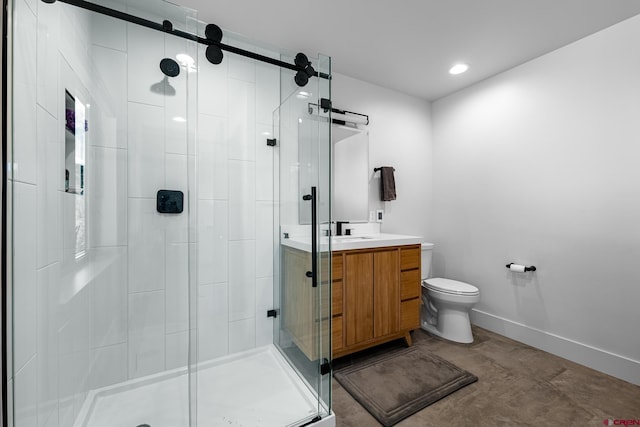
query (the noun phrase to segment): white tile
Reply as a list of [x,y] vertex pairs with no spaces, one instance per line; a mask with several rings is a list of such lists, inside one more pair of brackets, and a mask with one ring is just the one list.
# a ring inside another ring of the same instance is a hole
[[181,191],[186,194],[188,191],[188,170],[187,157],[186,155],[172,154],[166,154],[165,188],[172,190]]
[[163,291],[137,293],[129,295],[129,378],[135,378],[159,372],[164,369],[165,361],[164,356],[165,344],[164,321],[165,323],[164,308],[165,297]]
[[93,320],[94,324],[93,343],[94,348],[126,342],[128,329],[127,322],[127,251],[125,247],[112,247],[93,250],[96,257],[96,262],[100,264],[101,270],[93,283],[94,290],[93,307]]
[[255,114],[256,110],[255,97],[255,84],[233,79],[229,79],[228,83],[229,87],[229,108],[228,112],[229,116],[228,141],[228,158],[240,160],[255,160]]
[[37,367],[38,425],[42,427],[51,416],[57,417],[58,383],[58,341],[57,326],[59,322],[58,314],[59,310],[58,302],[59,292],[59,284],[61,272],[59,263],[54,263],[45,268],[38,270],[37,277]]
[[165,266],[166,276],[166,333],[169,334],[177,332],[186,331],[189,327],[189,319],[188,315],[189,305],[189,292],[188,259],[188,244],[167,244],[166,251],[166,262]]
[[198,361],[201,362],[227,354],[229,349],[228,344],[229,337],[228,322],[228,296],[227,283],[222,284],[208,285],[203,285],[199,286],[198,310]]
[[274,200],[274,181],[273,177],[274,165],[274,147],[267,146],[266,139],[273,138],[271,125],[257,123],[256,126],[256,161],[256,200]]
[[40,417],[38,423],[40,427],[58,427],[60,426],[59,421],[59,413],[57,405],[56,408],[49,414],[48,418],[40,420]]
[[200,114],[198,124],[198,199],[226,199],[228,195],[227,139],[227,119],[219,117]]
[[93,300],[93,279],[100,267],[97,261],[84,259],[85,269],[81,263],[73,269],[63,267],[59,284],[60,288],[58,294],[59,307],[58,316],[58,350],[60,355],[76,352],[89,351],[92,347],[94,342],[93,313],[94,309]]
[[[222,64],[216,65],[209,63],[205,56],[205,46],[199,47],[198,68],[198,91],[201,96],[198,96],[198,113],[203,114],[222,116],[227,116],[228,110],[228,103],[227,70],[228,62],[223,60]],[[211,96],[202,96],[202,94],[211,94]]]
[[255,347],[256,334],[255,325],[255,318],[249,318],[243,320],[235,321],[229,323],[229,352],[230,354],[250,349]]
[[91,189],[88,193],[90,200],[90,229],[91,243],[93,247],[126,245],[127,241],[127,179],[128,171],[126,150],[113,148],[94,147],[91,151],[90,160],[91,160],[89,173]]
[[163,215],[165,220],[166,234],[167,244],[172,243],[187,243],[189,238],[188,234],[189,222],[189,189],[188,172],[189,174],[188,158],[186,155],[166,154],[166,183],[164,187],[166,189],[183,192],[183,212],[179,214],[169,214]]
[[62,226],[63,262],[64,266],[75,263],[76,254],[80,254],[86,250],[86,203],[86,197],[71,193],[61,192],[62,198],[62,213],[61,222]]
[[[225,52],[225,61],[228,61],[228,77],[231,78],[241,80],[248,82],[255,82],[256,76],[256,61],[242,56],[228,53]],[[251,52],[255,51],[255,47],[251,44],[234,40],[227,41],[229,44]]]
[[217,201],[203,200],[199,202],[198,221],[198,282],[202,284],[226,282],[228,275],[227,271],[228,265],[228,203],[223,201]]
[[119,344],[110,346],[97,348],[93,353],[93,361],[87,386],[90,389],[96,389],[123,382],[127,380],[127,344]]
[[[127,148],[127,110],[128,106],[127,99],[127,57],[126,53],[111,49],[98,46],[93,46],[92,51],[92,59],[94,63],[94,79],[93,83],[97,86],[94,92],[96,100],[92,105],[90,126],[93,134],[90,140],[92,145],[123,148]],[[94,117],[100,118],[94,121]]]
[[162,108],[153,106],[135,103],[129,103],[128,118],[128,153],[129,157],[128,166],[129,197],[156,197],[157,190],[163,188],[165,184],[164,174],[165,168],[164,149],[163,112]]
[[[90,17],[91,21],[91,33],[92,37],[91,42],[95,45],[101,46],[112,49],[126,52],[127,48],[127,22],[97,13],[93,13]],[[110,2],[109,7],[116,10],[123,11],[126,9],[115,2]]]
[[14,81],[13,90],[13,156],[14,166],[13,164],[14,180],[35,184],[37,167],[36,160],[36,93],[36,18],[23,0],[15,1],[14,22],[13,77]]
[[14,427],[37,427],[37,393],[36,358],[34,355],[28,362],[15,376],[14,381]]
[[252,239],[255,237],[255,162],[229,160],[229,240]]
[[[127,103],[125,102],[124,110],[114,113],[108,104],[108,100],[101,100],[93,104],[91,110],[90,124],[92,136],[89,141],[92,146],[119,148],[127,148],[127,132],[126,128],[127,112]],[[122,115],[124,122],[119,122],[116,114]],[[102,103],[106,103],[103,108]]]
[[25,0],[26,5],[29,7],[30,11],[32,11],[35,15],[37,12],[37,0]]
[[57,48],[59,41],[59,7],[53,7],[43,2],[38,2],[38,20],[37,24],[38,28],[37,39],[37,67],[36,71],[37,85],[37,100],[40,106],[46,109],[53,117],[57,117],[58,111],[58,100],[63,98],[64,92],[58,89],[59,75],[59,52]]
[[256,202],[256,277],[267,277],[273,275],[274,229],[273,220],[274,202]]
[[[280,71],[277,67],[264,63],[256,63],[256,121],[260,123],[269,124],[273,122],[273,112],[279,106],[280,100]],[[260,52],[261,54],[272,57],[278,57],[277,55],[269,54],[266,52]]]
[[[197,81],[197,74],[190,72],[182,65],[179,75],[169,79],[171,85],[175,90],[175,94],[170,97],[170,102],[165,103],[166,150],[167,153],[187,154],[187,133],[188,125],[187,120],[191,119],[188,108],[188,85],[190,84],[195,86]],[[184,54],[188,51],[188,41],[178,37],[165,37],[165,57],[176,60],[177,55]]]
[[37,281],[36,268],[36,241],[33,237],[33,232],[36,228],[36,187],[28,184],[14,183],[13,193],[14,197],[14,213],[13,217],[14,223],[14,253],[13,274],[14,278],[13,297],[14,306],[13,310],[14,322],[14,366],[17,371],[36,353],[36,285]]
[[[165,76],[160,69],[159,64],[164,55],[164,34],[160,32],[133,24],[127,24],[128,58],[128,97],[129,101],[161,106],[165,105],[165,94],[164,90],[166,82],[170,84],[170,79],[164,80]],[[159,92],[151,89],[160,88]],[[129,124],[133,124],[130,119]]]
[[62,241],[61,213],[62,207],[59,189],[63,177],[62,154],[63,146],[57,137],[59,135],[57,127],[58,123],[49,113],[40,107],[37,107],[37,123],[38,129],[37,148],[38,152],[37,191],[37,246],[38,250],[37,259],[37,264],[39,268],[57,261],[61,261]]
[[164,222],[162,216],[156,210],[156,199],[133,199],[129,198],[128,241],[128,264],[129,292],[137,292],[164,289],[165,275],[165,241]]
[[[92,77],[91,60],[89,56],[90,50],[88,44],[91,38],[90,33],[90,15],[92,12],[78,8],[64,7],[59,10],[60,33],[58,45],[58,49],[61,54],[60,61],[60,87],[68,89],[73,95],[77,95],[79,91],[77,86],[80,86],[80,81],[91,85]],[[69,64],[69,69],[64,69],[65,62]],[[71,75],[66,74],[67,71],[71,71]],[[70,75],[74,80],[69,80]]]
[[169,370],[187,366],[189,350],[188,331],[176,333],[166,335],[166,369]]
[[89,350],[84,350],[61,355],[59,366],[59,389],[60,399],[58,408],[60,425],[65,427],[73,425],[83,401],[86,396],[86,383],[90,375],[90,368],[93,358],[93,351]]
[[233,321],[255,317],[255,243],[252,239],[243,241],[229,241],[229,320]]
[[267,345],[273,343],[273,332],[274,322],[273,318],[266,315],[267,311],[274,308],[273,277],[256,278],[256,315],[255,319],[256,337],[256,347]]

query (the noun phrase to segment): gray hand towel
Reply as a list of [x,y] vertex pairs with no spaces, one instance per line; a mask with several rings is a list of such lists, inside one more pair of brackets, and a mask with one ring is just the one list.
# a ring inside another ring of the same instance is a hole
[[381,201],[387,201],[396,200],[396,192],[394,174],[395,169],[392,167],[384,166],[380,168],[381,170]]

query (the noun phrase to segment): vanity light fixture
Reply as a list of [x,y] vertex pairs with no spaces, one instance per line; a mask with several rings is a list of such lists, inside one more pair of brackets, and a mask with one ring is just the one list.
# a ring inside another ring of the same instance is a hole
[[458,63],[454,65],[449,69],[449,73],[453,75],[457,75],[463,73],[467,71],[469,67],[469,65],[464,63]]

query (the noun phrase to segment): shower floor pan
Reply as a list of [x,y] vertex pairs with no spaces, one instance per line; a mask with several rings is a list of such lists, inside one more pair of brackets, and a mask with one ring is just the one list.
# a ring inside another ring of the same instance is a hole
[[[204,364],[191,379],[197,389],[197,422],[193,422],[193,426],[250,426],[281,427],[300,424],[301,420],[311,420],[317,412],[318,404],[316,396],[298,376],[275,347],[271,345],[221,358]],[[152,427],[185,427],[189,425],[188,401],[189,377],[187,370],[183,368],[110,386],[90,392],[73,427],[111,427],[115,426],[132,427],[146,424]],[[334,414],[313,425],[331,427],[335,425]]]

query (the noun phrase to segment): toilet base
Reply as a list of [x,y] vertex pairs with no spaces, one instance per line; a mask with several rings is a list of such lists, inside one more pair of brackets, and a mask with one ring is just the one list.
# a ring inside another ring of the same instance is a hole
[[456,310],[448,310],[440,308],[438,314],[438,321],[436,326],[430,324],[424,320],[421,320],[421,328],[426,331],[441,338],[460,343],[464,343],[468,344],[474,341],[468,312]]

